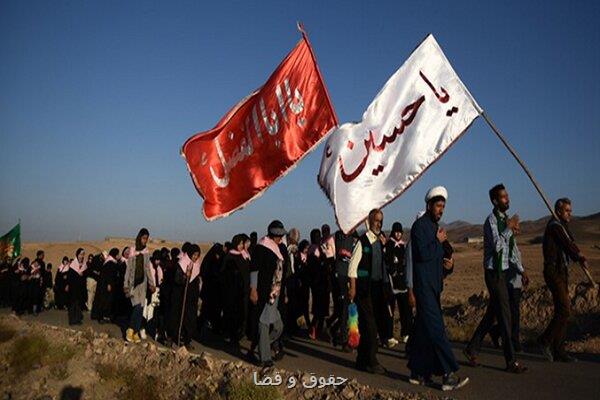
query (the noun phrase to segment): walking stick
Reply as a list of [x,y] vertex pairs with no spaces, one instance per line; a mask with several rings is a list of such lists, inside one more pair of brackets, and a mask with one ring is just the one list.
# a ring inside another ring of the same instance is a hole
[[[554,210],[551,206],[547,198],[539,185],[521,158],[517,154],[513,147],[508,142],[500,132],[485,112],[484,110],[481,114],[484,119],[503,144],[520,165],[532,183],[544,202],[553,217],[558,221],[559,220]],[[586,266],[582,264],[579,264],[590,283],[595,288],[597,285]],[[566,229],[560,224],[563,229],[566,235]]]
[[189,285],[189,278],[186,271],[186,284],[185,284],[183,300],[181,313],[179,326],[178,333],[177,344],[178,348],[180,346],[180,342],[182,327],[185,310],[186,301],[188,285]]

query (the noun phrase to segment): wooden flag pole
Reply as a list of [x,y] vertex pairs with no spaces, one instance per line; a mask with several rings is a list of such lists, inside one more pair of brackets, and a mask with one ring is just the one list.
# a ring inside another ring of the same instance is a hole
[[186,272],[186,284],[185,284],[183,300],[180,319],[179,327],[178,332],[177,345],[179,348],[180,344],[181,334],[183,321],[184,317],[186,302],[187,293],[189,282],[189,278]]
[[[553,217],[558,221],[559,220],[554,210],[540,186],[523,161],[516,152],[512,146],[508,142],[488,116],[485,111],[482,111],[481,115],[502,143],[516,160],[523,169],[539,194]],[[596,287],[596,284],[588,269],[584,265],[580,264],[581,268],[591,284]]]

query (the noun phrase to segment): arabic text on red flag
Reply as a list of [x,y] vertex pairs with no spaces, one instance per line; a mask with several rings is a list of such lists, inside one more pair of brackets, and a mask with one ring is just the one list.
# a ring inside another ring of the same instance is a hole
[[203,209],[205,218],[211,220],[226,216],[247,204],[258,196],[313,149],[338,122],[307,37],[303,37],[277,68],[262,87],[244,99],[228,112],[213,129],[196,134],[185,142],[181,152],[186,161],[195,186],[204,201]]

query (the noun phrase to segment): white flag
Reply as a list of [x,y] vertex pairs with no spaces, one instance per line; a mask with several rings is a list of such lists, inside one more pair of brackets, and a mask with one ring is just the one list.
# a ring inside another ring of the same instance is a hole
[[338,224],[343,231],[347,232],[361,223],[372,209],[384,206],[400,195],[463,134],[482,111],[453,69],[433,36],[429,35],[387,82],[366,110],[360,123],[345,123],[334,131],[327,141],[320,168],[319,182],[334,206]]

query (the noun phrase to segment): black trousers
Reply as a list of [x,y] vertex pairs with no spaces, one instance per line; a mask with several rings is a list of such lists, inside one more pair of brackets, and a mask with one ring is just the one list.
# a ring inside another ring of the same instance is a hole
[[[507,290],[508,290],[510,313],[511,311],[511,336],[514,348],[516,349],[520,348],[520,305],[522,294],[522,290],[519,288],[514,288],[509,283]],[[499,324],[496,324],[492,329],[490,333],[497,336],[497,337],[501,336],[501,332]]]
[[393,300],[390,302],[392,315],[393,315],[397,304],[400,318],[400,336],[407,336],[411,335],[413,328],[413,322],[414,318],[413,316],[412,309],[409,304],[408,297],[408,291],[401,293],[395,294]]
[[511,313],[508,290],[506,279],[506,273],[485,269],[485,282],[490,296],[488,305],[485,314],[476,330],[466,349],[473,354],[477,354],[480,350],[483,339],[491,330],[497,320],[502,339],[504,355],[507,365],[514,363],[516,359],[512,340],[511,329]]
[[335,267],[332,267],[333,271],[330,272],[331,290],[331,295],[333,306],[333,312],[328,319],[328,323],[330,326],[334,324],[339,317],[340,316],[341,304],[340,298],[341,284],[338,279],[337,275],[334,271]]
[[393,321],[389,299],[389,294],[391,290],[388,283],[381,281],[371,281],[371,294],[373,311],[379,337],[380,341],[386,341],[393,337]]
[[342,346],[348,342],[348,307],[350,303],[348,296],[348,288],[349,278],[346,276],[338,276],[334,282],[334,286],[337,287],[335,291],[338,297],[334,299],[334,314],[335,318],[331,328],[332,336],[335,345],[339,345]]
[[373,308],[370,297],[362,297],[357,296],[355,300],[357,306],[358,314],[360,338],[357,350],[356,366],[360,369],[363,369],[367,367],[374,367],[379,364],[376,355],[378,349],[377,336],[377,329],[375,320],[373,314]]

